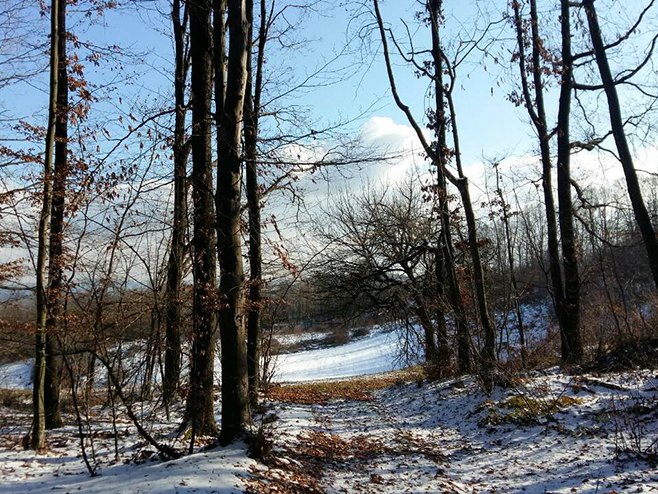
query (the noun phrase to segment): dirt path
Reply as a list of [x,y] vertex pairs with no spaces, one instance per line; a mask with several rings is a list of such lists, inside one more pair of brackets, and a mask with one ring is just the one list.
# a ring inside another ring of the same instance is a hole
[[446,475],[449,464],[447,456],[442,452],[442,445],[451,440],[439,427],[418,432],[417,424],[402,420],[403,414],[395,414],[395,404],[386,404],[380,399],[374,398],[368,401],[340,400],[322,404],[296,405],[280,409],[282,424],[295,424],[288,430],[283,426],[275,432],[274,454],[266,464],[256,470],[257,480],[250,485],[250,492],[359,493],[464,493]]

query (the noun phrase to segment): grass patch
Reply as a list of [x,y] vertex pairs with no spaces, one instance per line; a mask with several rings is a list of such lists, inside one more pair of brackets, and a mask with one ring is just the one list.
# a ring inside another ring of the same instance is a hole
[[280,385],[272,386],[268,391],[266,397],[271,400],[285,403],[308,404],[326,404],[333,400],[372,401],[372,392],[392,386],[414,381],[418,381],[425,378],[424,370],[420,365],[404,370],[346,380],[304,383],[288,385]]
[[511,423],[519,425],[534,425],[544,423],[554,415],[559,412],[575,405],[581,404],[582,400],[578,398],[563,395],[556,398],[538,398],[529,396],[522,394],[516,394],[499,403],[487,401],[480,405],[479,410],[487,410],[487,414],[479,423],[480,426],[497,425],[503,423]]

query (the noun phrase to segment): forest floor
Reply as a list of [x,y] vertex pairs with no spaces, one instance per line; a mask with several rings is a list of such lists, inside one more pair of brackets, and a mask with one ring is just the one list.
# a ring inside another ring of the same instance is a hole
[[306,384],[274,390],[274,416],[269,429],[274,442],[269,460],[251,468],[254,478],[248,482],[250,492],[369,493],[498,493],[517,492],[540,493],[571,493],[658,492],[657,446],[658,434],[657,380],[654,372],[640,371],[613,374],[569,376],[554,368],[516,381],[513,385],[496,389],[492,395],[486,396],[471,378],[434,382],[399,382],[381,389],[379,379],[360,379],[352,382],[345,393],[341,383]]
[[[255,417],[251,445],[239,443],[224,449],[201,439],[190,454],[166,461],[140,437],[120,405],[114,410],[102,398],[89,410],[91,426],[81,433],[95,476],[90,476],[81,456],[81,436],[67,403],[66,427],[48,433],[49,451],[41,456],[24,450],[21,443],[31,421],[29,362],[0,367],[0,388],[0,494],[61,492],[104,493],[294,493],[575,493],[597,494],[658,492],[658,371],[626,365],[615,369],[607,364],[571,375],[556,367],[510,376],[488,396],[471,376],[430,382],[419,367],[368,376],[274,385],[264,399],[264,414]],[[341,374],[352,362],[361,372],[359,353],[368,358],[376,371],[389,356],[376,352],[371,344],[383,335],[376,332],[343,348],[343,352],[327,348],[297,354],[298,376],[319,362]],[[133,411],[156,439],[184,453],[190,440],[176,434],[182,409],[173,409],[168,421],[161,407],[147,402],[135,402]],[[658,354],[651,358],[653,370]]]
[[[505,492],[570,493],[658,492],[658,381],[655,371],[637,370],[618,373],[567,375],[554,368],[518,379],[486,396],[472,377],[434,382],[424,380],[417,369],[349,380],[274,386],[269,394],[267,411],[256,421],[255,432],[259,461],[247,457],[245,444],[204,449],[200,445],[194,454],[164,462],[142,441],[126,417],[117,417],[117,444],[107,411],[98,410],[109,421],[93,429],[94,445],[86,451],[95,455],[98,476],[90,478],[81,459],[77,428],[69,426],[50,434],[50,452],[39,457],[21,448],[21,439],[29,422],[29,396],[14,397],[13,407],[0,407],[0,493],[57,492],[112,493],[370,493],[501,493]],[[151,426],[151,433],[183,449],[184,441],[165,434],[175,428],[176,418]]]

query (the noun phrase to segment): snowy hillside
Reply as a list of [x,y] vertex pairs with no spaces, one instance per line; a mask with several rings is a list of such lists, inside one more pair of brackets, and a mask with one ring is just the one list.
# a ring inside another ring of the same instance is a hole
[[344,345],[303,351],[290,354],[286,354],[275,357],[275,365],[274,382],[293,382],[343,378],[359,376],[389,371],[402,368],[407,362],[400,354],[400,335],[393,331],[385,331],[380,329],[374,331],[367,337],[352,341]]
[[[400,356],[400,333],[375,328],[368,336],[351,341],[344,345],[302,351],[273,357],[274,367],[274,382],[293,382],[354,377],[399,369],[409,363]],[[0,366],[0,388],[11,389],[27,389],[31,387],[33,360],[26,361]],[[98,386],[104,386],[105,378],[101,377],[98,381]],[[105,376],[104,370],[99,365],[99,376]],[[135,360],[134,365],[139,365],[144,361],[140,358]],[[220,369],[218,360],[214,369]]]
[[[297,335],[277,336],[288,344],[293,341],[297,343],[310,343],[311,349],[273,356],[274,369],[273,382],[293,382],[348,378],[401,369],[411,364],[417,363],[422,350],[415,344],[405,338],[405,332],[398,327],[386,326],[376,326],[368,329],[367,336],[358,338],[339,346],[325,346],[318,348],[313,343],[322,340],[326,333],[312,333]],[[530,305],[523,304],[521,308],[524,320],[527,344],[531,348],[542,343],[546,338],[550,310],[546,304]],[[26,389],[31,386],[32,360],[0,366],[0,389]],[[514,314],[509,314],[505,317],[498,315],[498,324],[504,326],[498,344],[499,359],[506,360],[510,354],[518,354],[518,332]],[[129,366],[136,367],[143,365],[144,359],[132,346],[131,348],[132,357],[127,358]],[[400,348],[410,344],[416,346],[416,356],[404,355]],[[97,385],[105,387],[105,372],[102,366],[98,364],[99,379]],[[216,372],[220,367],[218,360],[215,365]],[[160,380],[157,368],[155,379]]]

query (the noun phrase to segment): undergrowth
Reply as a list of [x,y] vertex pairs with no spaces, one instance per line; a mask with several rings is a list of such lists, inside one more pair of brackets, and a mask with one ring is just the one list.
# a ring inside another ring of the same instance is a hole
[[516,394],[499,403],[488,400],[484,402],[479,406],[477,411],[486,410],[487,414],[479,422],[480,426],[497,425],[504,423],[511,423],[519,425],[534,425],[544,423],[550,419],[557,413],[566,409],[572,406],[581,404],[582,400],[579,398],[562,395],[555,398],[541,398],[533,397],[523,394]]
[[417,366],[403,370],[374,376],[367,376],[359,378],[340,381],[313,382],[287,385],[279,385],[273,386],[267,391],[266,399],[285,403],[308,404],[325,404],[333,400],[343,400],[368,401],[372,400],[372,392],[398,384],[414,381],[422,381],[425,377],[423,367]]

